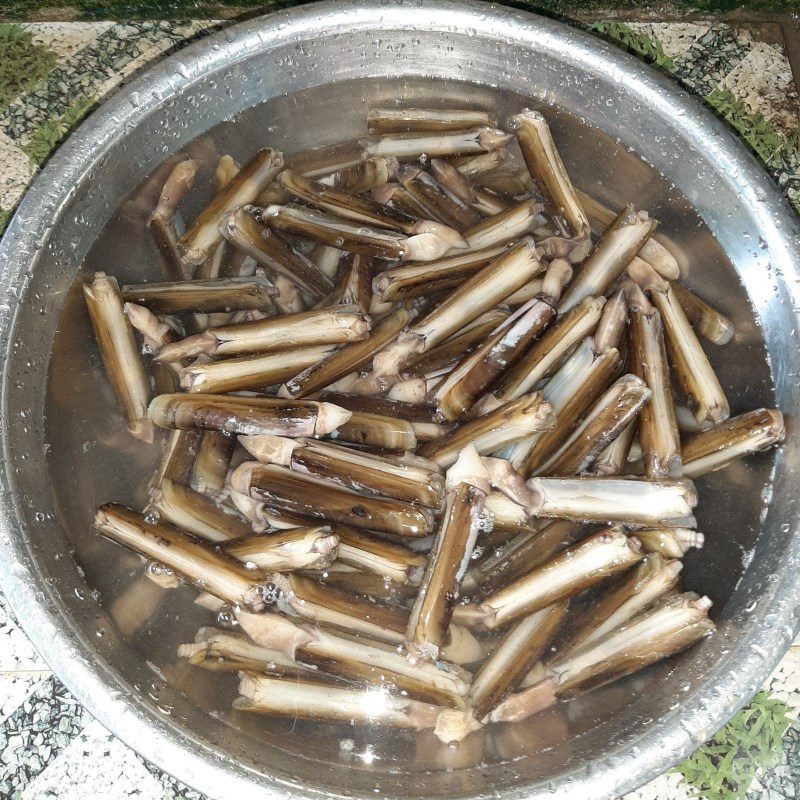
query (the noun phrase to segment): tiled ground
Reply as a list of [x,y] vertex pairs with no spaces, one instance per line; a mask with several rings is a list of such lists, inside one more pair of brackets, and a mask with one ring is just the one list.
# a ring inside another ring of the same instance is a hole
[[[73,124],[131,73],[215,24],[206,22],[148,22],[140,23],[42,23],[26,25],[0,25],[0,230],[41,164]],[[197,794],[146,763],[115,738],[77,704],[47,668],[13,620],[0,595],[0,797],[18,800],[116,798],[201,798]],[[698,94],[733,125],[766,165],[800,211],[800,133],[798,129],[798,99],[791,71],[773,25],[743,26],[696,23],[599,23],[591,28],[652,62]],[[792,648],[750,709],[723,732],[726,759],[719,757],[719,748],[704,748],[688,763],[629,796],[628,800],[674,800],[702,795],[710,800],[786,800],[800,796],[800,733],[793,727],[784,734],[782,752],[764,731],[782,734],[785,712],[794,717],[800,707],[800,649]],[[710,773],[719,778],[722,761],[738,764],[736,777],[713,788],[704,780]]]

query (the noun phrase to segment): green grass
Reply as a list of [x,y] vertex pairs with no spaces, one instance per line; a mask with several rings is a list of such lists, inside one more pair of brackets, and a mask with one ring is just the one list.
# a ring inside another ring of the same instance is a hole
[[76,124],[89,112],[97,99],[93,97],[81,96],[74,102],[62,116],[50,119],[34,132],[28,142],[24,145],[23,150],[34,165],[41,166],[61,141]]
[[56,55],[45,47],[34,43],[30,32],[17,25],[9,24],[0,24],[0,109],[5,108],[10,102],[21,94],[32,89],[49,74],[56,64]]
[[589,30],[639,56],[648,62],[666,71],[674,70],[674,63],[664,52],[661,44],[644,33],[636,31],[623,22],[593,23],[589,28]]
[[[800,126],[787,135],[779,131],[760,113],[754,114],[747,111],[743,101],[727,90],[715,89],[703,98],[718,115],[734,128],[745,142],[768,168],[778,169],[783,162],[800,165]],[[790,199],[795,210],[800,214],[800,194]]]
[[770,697],[766,691],[760,691],[753,699],[750,704],[741,711],[707,743],[676,768],[702,799],[710,800],[744,800],[748,789],[759,770],[765,770],[781,762],[783,751],[782,738],[792,721],[787,715],[789,707],[781,701]]

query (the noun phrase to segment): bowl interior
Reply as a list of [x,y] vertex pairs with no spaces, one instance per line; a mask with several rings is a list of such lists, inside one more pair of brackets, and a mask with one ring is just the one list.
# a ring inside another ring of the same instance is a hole
[[[543,779],[563,760],[587,756],[606,737],[643,724],[681,696],[683,663],[701,658],[699,648],[661,668],[517,726],[502,726],[474,734],[455,750],[442,746],[433,736],[255,717],[230,710],[236,678],[191,668],[175,657],[178,643],[192,641],[196,628],[213,622],[208,612],[193,604],[193,588],[165,591],[143,578],[140,559],[99,538],[90,528],[95,506],[110,499],[141,508],[146,501],[146,484],[156,464],[159,448],[142,446],[124,432],[90,332],[79,285],[95,270],[107,270],[123,283],[159,279],[158,261],[144,226],[162,170],[158,169],[125,198],[96,240],[67,296],[53,343],[46,408],[49,475],[67,541],[104,613],[94,626],[98,636],[108,633],[123,641],[127,659],[147,662],[153,672],[150,686],[142,687],[167,714],[173,706],[191,706],[185,723],[200,730],[207,715],[224,722],[224,746],[255,767],[262,765],[266,745],[305,760],[320,761],[370,774],[378,783],[401,771],[427,781],[429,771],[458,766],[461,779],[480,783],[483,769],[524,756],[537,762],[534,775]],[[689,284],[714,300],[736,323],[736,340],[726,348],[713,348],[712,355],[737,410],[771,403],[770,377],[753,311],[722,250],[684,198],[636,155],[576,117],[542,107],[553,124],[555,137],[577,186],[617,208],[629,201],[653,211],[681,254]],[[366,133],[364,121],[367,108],[402,97],[406,102],[441,105],[466,104],[495,110],[500,120],[530,104],[530,97],[451,82],[352,80],[294,93],[260,104],[215,127],[182,149],[200,161],[203,167],[183,213],[188,221],[209,199],[210,175],[220,154],[229,153],[241,161],[264,144],[292,152]],[[769,456],[735,466],[703,482],[697,516],[710,544],[686,558],[685,585],[713,597],[720,616],[755,542],[771,460]],[[736,367],[748,363],[746,379]]]
[[[266,144],[290,153],[363,134],[366,109],[379,104],[474,106],[493,109],[500,120],[529,105],[544,111],[575,185],[616,209],[629,201],[653,213],[682,265],[686,283],[734,320],[737,334],[727,347],[707,347],[735,413],[776,403],[769,361],[785,351],[795,328],[792,310],[777,299],[786,289],[758,244],[759,221],[741,206],[726,176],[712,172],[704,144],[694,145],[643,105],[615,77],[563,62],[544,46],[495,38],[480,44],[465,30],[379,32],[367,28],[342,39],[327,34],[261,51],[250,41],[247,57],[194,80],[97,158],[86,157],[87,169],[62,201],[25,288],[9,348],[6,449],[20,527],[40,577],[36,599],[50,604],[58,624],[79,646],[77,655],[115,688],[106,700],[133,709],[183,747],[255,788],[277,780],[296,795],[415,796],[544,796],[574,780],[591,780],[598,770],[617,771],[618,785],[643,779],[653,764],[636,762],[640,741],[662,735],[666,752],[687,732],[697,742],[714,731],[691,727],[685,708],[707,710],[713,704],[735,707],[733,656],[747,648],[753,610],[775,592],[783,553],[797,524],[793,508],[768,509],[774,473],[781,493],[787,490],[773,454],[761,455],[700,480],[697,516],[707,546],[686,556],[683,584],[712,598],[719,634],[676,659],[520,724],[488,728],[450,749],[429,735],[278,720],[231,712],[236,679],[190,667],[176,659],[176,647],[213,620],[193,602],[192,588],[164,591],[142,577],[140,560],[91,532],[95,506],[113,500],[141,508],[158,453],[125,435],[90,330],[79,286],[95,270],[105,270],[124,283],[159,279],[158,261],[144,228],[167,167],[179,152],[200,160],[201,170],[182,211],[187,221],[209,200],[209,178],[219,156],[228,152],[241,162]],[[760,606],[758,624],[778,628],[776,647],[791,635],[793,620],[772,617]],[[797,394],[778,363],[780,403]],[[180,774],[192,776],[161,753],[152,754]],[[222,781],[206,791],[228,796]],[[423,53],[419,62],[404,61],[407,52]],[[630,759],[630,778],[619,768],[624,758]],[[444,73],[466,80],[419,77]]]

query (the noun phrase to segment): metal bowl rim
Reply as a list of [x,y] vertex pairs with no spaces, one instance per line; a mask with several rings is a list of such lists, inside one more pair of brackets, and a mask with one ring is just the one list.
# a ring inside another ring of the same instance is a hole
[[[0,352],[8,354],[18,305],[27,281],[26,270],[48,235],[52,221],[69,202],[72,188],[93,161],[115,146],[125,126],[136,124],[182,87],[259,49],[311,35],[331,35],[338,24],[364,28],[384,27],[388,19],[392,29],[418,29],[425,20],[434,25],[472,29],[477,36],[497,37],[500,33],[535,46],[556,45],[561,57],[621,76],[642,100],[672,111],[674,127],[690,138],[700,130],[713,136],[714,155],[721,168],[737,172],[743,179],[742,200],[758,207],[755,213],[773,257],[784,256],[782,275],[800,276],[800,260],[791,243],[800,241],[800,225],[770,179],[734,134],[695,98],[634,57],[586,33],[524,11],[472,1],[455,3],[445,0],[385,2],[360,0],[356,3],[322,2],[274,13],[233,26],[193,44],[164,59],[105,101],[63,144],[31,186],[12,219],[0,245],[0,291],[9,302],[0,306]],[[70,635],[69,622],[55,595],[55,590],[42,581],[24,537],[19,535],[13,485],[6,456],[0,466],[0,576],[2,588],[25,631],[54,672],[94,717],[146,759],[188,784],[219,798],[323,796],[319,791],[252,774],[220,759],[211,762],[204,746],[132,696],[118,702],[129,687],[107,663],[96,660],[90,646]],[[746,701],[751,690],[768,676],[783,653],[774,648],[774,628],[758,626],[748,653],[739,653],[712,700],[697,691],[680,709],[691,724],[671,724],[668,737],[654,729],[640,736],[634,769],[630,752],[611,752],[602,771],[566,777],[565,798],[583,790],[598,798],[616,796],[646,782],[688,755],[699,744],[698,733],[717,731]],[[796,608],[800,605],[800,576],[784,571],[769,589]],[[498,794],[504,800],[524,800],[531,790],[522,786]],[[3,417],[6,421],[9,389],[5,372],[1,386]],[[784,289],[797,301],[800,291],[791,281]],[[2,428],[4,456],[8,455],[6,429]],[[795,536],[791,550],[800,555],[800,542]],[[800,626],[797,616],[792,621],[795,636]],[[768,658],[757,656],[758,648],[770,654]],[[754,616],[767,613],[768,602]]]

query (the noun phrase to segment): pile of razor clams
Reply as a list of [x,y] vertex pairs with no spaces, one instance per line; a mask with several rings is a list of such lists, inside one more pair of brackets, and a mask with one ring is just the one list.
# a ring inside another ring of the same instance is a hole
[[782,412],[764,407],[731,418],[728,400],[699,340],[721,347],[735,334],[730,320],[680,283],[679,263],[656,233],[658,222],[631,204],[613,211],[573,186],[542,114],[524,109],[502,130],[486,110],[375,108],[367,116],[368,137],[291,155],[266,147],[241,166],[228,154],[218,159],[207,207],[189,224],[182,219],[180,205],[192,189],[199,166],[192,158],[174,161],[147,225],[165,281],[125,286],[100,271],[83,288],[92,328],[124,422],[133,437],[164,449],[144,510],[108,503],[96,511],[96,532],[142,556],[144,577],[166,588],[192,584],[217,627],[204,627],[177,654],[198,667],[239,676],[238,710],[278,716],[431,731],[449,743],[487,725],[517,721],[665,659],[713,633],[709,599],[680,586],[681,557],[704,543],[692,513],[698,498],[692,479],[783,441]]

